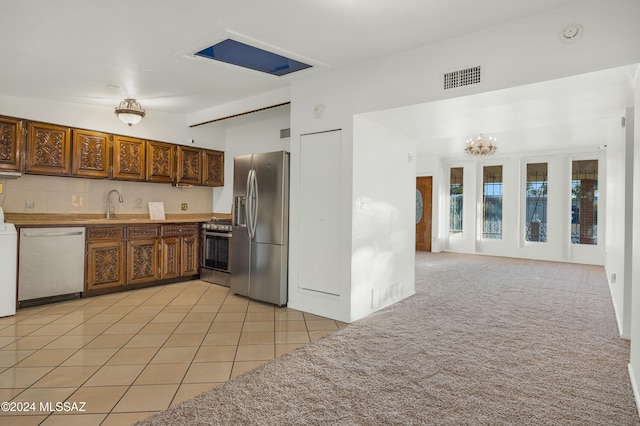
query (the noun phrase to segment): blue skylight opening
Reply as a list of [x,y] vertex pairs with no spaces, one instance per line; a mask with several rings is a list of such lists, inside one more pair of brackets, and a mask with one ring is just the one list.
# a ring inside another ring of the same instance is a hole
[[311,67],[311,65],[307,64],[258,48],[230,39],[225,39],[194,54],[198,56],[231,64],[277,76],[282,76]]

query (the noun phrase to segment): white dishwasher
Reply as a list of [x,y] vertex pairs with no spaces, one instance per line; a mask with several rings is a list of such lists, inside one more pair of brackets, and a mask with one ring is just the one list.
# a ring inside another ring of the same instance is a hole
[[2,208],[0,206],[0,317],[11,316],[16,314],[16,298],[17,238],[16,229],[13,224],[4,222],[4,216]]
[[85,240],[85,227],[56,227],[54,228],[21,228],[19,238],[18,277],[18,307],[24,307],[80,297],[84,288]]

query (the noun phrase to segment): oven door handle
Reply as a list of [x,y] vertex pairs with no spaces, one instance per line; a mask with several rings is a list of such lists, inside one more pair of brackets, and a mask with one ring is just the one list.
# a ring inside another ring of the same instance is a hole
[[211,236],[218,237],[229,238],[231,237],[231,233],[227,233],[209,232],[204,232],[204,236]]

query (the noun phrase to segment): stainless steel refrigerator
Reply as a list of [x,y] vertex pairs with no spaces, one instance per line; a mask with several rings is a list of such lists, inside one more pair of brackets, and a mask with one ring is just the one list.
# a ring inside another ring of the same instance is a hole
[[230,245],[230,288],[233,293],[280,306],[287,305],[288,289],[288,246],[289,206],[289,152],[279,151],[234,157],[234,164],[232,234]]

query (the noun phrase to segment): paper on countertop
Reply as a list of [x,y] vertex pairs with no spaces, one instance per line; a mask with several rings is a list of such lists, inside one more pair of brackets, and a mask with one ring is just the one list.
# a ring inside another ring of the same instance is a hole
[[165,215],[164,206],[163,202],[149,202],[149,207],[150,219],[153,220],[165,220]]

